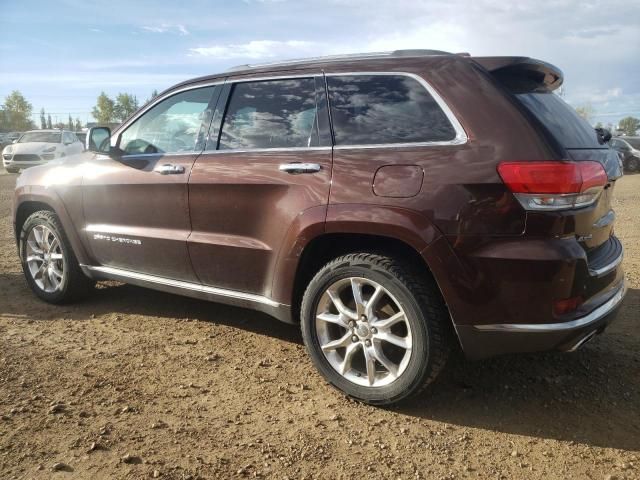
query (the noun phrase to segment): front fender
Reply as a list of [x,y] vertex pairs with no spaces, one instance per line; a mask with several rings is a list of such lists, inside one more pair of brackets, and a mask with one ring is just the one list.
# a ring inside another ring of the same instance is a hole
[[18,226],[16,223],[19,215],[23,208],[28,206],[28,203],[39,203],[45,205],[55,212],[61,222],[72,249],[79,263],[84,264],[91,264],[90,258],[78,234],[77,226],[83,226],[82,201],[82,194],[80,182],[76,185],[66,185],[62,187],[56,187],[30,184],[23,181],[17,184],[14,194],[13,211],[13,228],[18,242],[19,236]]

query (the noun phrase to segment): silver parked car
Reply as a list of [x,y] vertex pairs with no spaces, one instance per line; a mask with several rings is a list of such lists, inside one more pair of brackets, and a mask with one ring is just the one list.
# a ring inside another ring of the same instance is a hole
[[64,130],[35,130],[26,132],[19,137],[15,142],[5,147],[2,152],[2,158],[5,169],[10,173],[17,173],[19,170],[46,163],[52,160],[82,152],[84,148],[82,144],[73,132]]

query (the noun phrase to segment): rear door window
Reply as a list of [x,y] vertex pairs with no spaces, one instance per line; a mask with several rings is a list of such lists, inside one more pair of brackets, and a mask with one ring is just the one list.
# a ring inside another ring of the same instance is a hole
[[241,82],[234,85],[222,124],[218,150],[240,149],[289,148],[304,148],[318,145],[317,107],[314,77],[250,82]]
[[515,96],[525,108],[535,116],[547,129],[556,140],[565,148],[606,148],[606,145],[601,145],[598,139],[596,131],[587,121],[580,117],[574,109],[566,103],[557,95],[551,92],[538,93],[538,92],[516,94]]
[[335,141],[336,145],[356,145],[393,144],[423,142],[444,142],[454,140],[457,133],[446,115],[428,91],[415,79],[407,75],[329,75],[327,81]]

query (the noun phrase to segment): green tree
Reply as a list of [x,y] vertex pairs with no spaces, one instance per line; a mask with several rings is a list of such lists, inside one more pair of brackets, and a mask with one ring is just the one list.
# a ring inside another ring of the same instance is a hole
[[92,114],[98,123],[102,123],[104,124],[113,122],[115,118],[115,114],[114,110],[115,104],[113,100],[104,92],[100,92],[102,93],[98,96],[96,106],[92,109]]
[[75,127],[75,131],[78,132],[82,130],[82,124],[79,118],[76,118]]
[[138,102],[136,96],[130,94],[124,93],[119,93],[116,98],[114,109],[114,113],[115,119],[122,122],[126,119],[138,109]]
[[32,111],[32,106],[19,91],[15,90],[4,99],[4,107],[3,124],[1,127],[8,130],[14,130],[21,131],[28,130],[34,127],[34,125],[31,119]]
[[580,106],[575,109],[579,116],[586,120],[588,122],[590,122],[595,112],[594,107],[590,104],[585,104],[587,105]]
[[40,112],[40,128],[42,129],[46,129],[47,127],[45,112],[44,108],[42,108]]
[[52,121],[51,116],[52,115],[48,114],[47,119],[47,127],[48,129],[52,129]]
[[629,136],[635,135],[637,131],[640,127],[640,119],[634,117],[628,116],[619,121],[619,129],[623,131],[627,135],[631,135]]
[[158,92],[157,89],[154,89],[151,94],[150,98],[148,98],[145,102],[145,104],[149,102],[154,99],[154,98],[158,96]]
[[72,131],[73,131],[74,127],[74,123],[72,118],[70,114],[69,113],[68,120],[68,129]]

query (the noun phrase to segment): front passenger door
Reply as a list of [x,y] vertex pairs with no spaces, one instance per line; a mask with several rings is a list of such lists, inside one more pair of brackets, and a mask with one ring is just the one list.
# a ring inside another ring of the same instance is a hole
[[112,145],[120,149],[122,157],[115,159],[103,154],[96,154],[83,179],[83,196],[86,240],[98,265],[185,281],[196,281],[187,251],[186,241],[191,231],[188,202],[187,182],[194,162],[204,147],[204,136],[209,126],[219,87],[207,86],[170,94],[162,99],[119,131],[111,139]]

